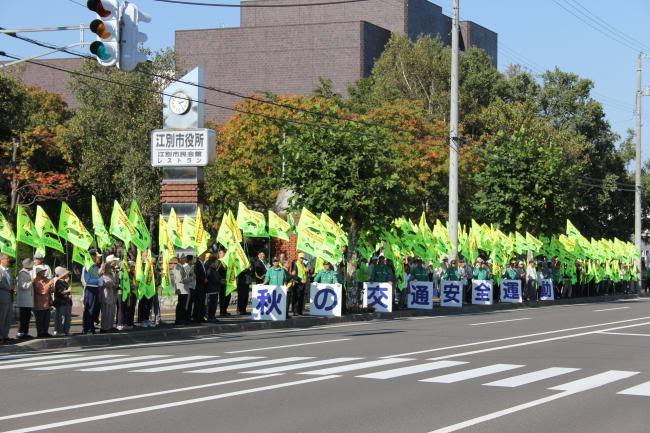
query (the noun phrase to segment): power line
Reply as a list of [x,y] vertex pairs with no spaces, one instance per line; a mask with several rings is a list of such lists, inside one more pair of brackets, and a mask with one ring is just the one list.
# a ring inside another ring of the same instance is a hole
[[345,0],[330,2],[303,3],[297,4],[272,4],[268,5],[260,4],[254,4],[242,3],[237,5],[235,4],[211,3],[180,0],[153,0],[159,2],[196,6],[222,7],[241,8],[285,8],[302,7],[321,6],[343,4],[365,2],[370,0]]

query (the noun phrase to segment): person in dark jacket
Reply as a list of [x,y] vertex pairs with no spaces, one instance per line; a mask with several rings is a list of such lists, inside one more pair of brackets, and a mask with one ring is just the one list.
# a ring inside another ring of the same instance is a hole
[[253,271],[252,265],[249,268],[241,272],[237,277],[237,310],[240,315],[246,315],[248,311],[246,311],[248,303],[251,286]]
[[194,265],[194,272],[196,280],[194,295],[194,301],[192,318],[195,323],[201,323],[205,322],[205,310],[206,290],[207,278],[205,257],[205,253],[200,255]]
[[215,266],[217,273],[219,277],[219,307],[221,316],[228,316],[231,314],[227,312],[231,297],[230,294],[226,295],[226,288],[227,268],[224,264],[222,260],[225,256],[225,251],[221,249],[218,253],[218,259]]
[[268,266],[265,261],[266,256],[263,250],[258,253],[258,257],[254,264],[255,280],[256,284],[263,284],[266,273],[268,269]]
[[216,318],[216,312],[219,298],[220,280],[220,276],[218,273],[216,268],[218,260],[217,256],[210,256],[206,264],[207,280],[206,289],[206,293],[208,300],[207,317],[209,322],[219,322]]
[[71,316],[72,304],[70,281],[70,272],[64,267],[57,266],[55,271],[54,300],[53,304],[56,309],[55,314],[55,335],[59,336],[70,335]]

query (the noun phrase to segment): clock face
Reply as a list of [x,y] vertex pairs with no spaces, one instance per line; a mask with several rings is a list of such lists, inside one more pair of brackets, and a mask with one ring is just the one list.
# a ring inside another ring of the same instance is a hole
[[172,112],[179,115],[184,114],[190,109],[191,103],[190,99],[183,91],[174,93],[169,102],[169,106]]

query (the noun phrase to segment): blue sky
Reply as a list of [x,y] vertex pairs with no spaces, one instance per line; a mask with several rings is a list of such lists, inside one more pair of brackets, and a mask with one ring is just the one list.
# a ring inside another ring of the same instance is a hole
[[[650,54],[650,0],[605,1],[601,0],[460,0],[461,19],[474,21],[497,32],[499,36],[499,69],[504,70],[509,63],[519,63],[536,72],[556,67],[595,81],[594,97],[603,103],[612,128],[620,134],[635,126],[634,113],[636,81],[636,58],[638,50],[645,48]],[[150,36],[146,45],[154,50],[174,45],[174,30],[197,28],[232,27],[239,25],[239,9],[186,6],[162,3],[151,0],[135,0],[141,9],[152,16],[152,22],[141,27]],[[0,27],[11,28],[86,24],[94,17],[85,7],[85,0],[0,0]],[[25,56],[42,52],[42,48],[5,36],[0,36],[0,49],[14,55]],[[32,33],[31,37],[59,45],[79,42],[79,31]],[[614,41],[567,12],[560,4],[607,34],[617,30],[636,40],[625,39],[627,44]],[[643,142],[644,161],[650,157],[650,133],[646,127]],[[650,126],[650,97],[644,97],[644,123]],[[451,15],[451,0],[433,1],[442,7],[446,14]],[[650,57],[643,63],[646,68],[644,85],[650,84]],[[87,41],[95,35],[86,32]],[[220,2],[237,3],[232,0],[221,0]],[[594,21],[588,21],[589,11]]]

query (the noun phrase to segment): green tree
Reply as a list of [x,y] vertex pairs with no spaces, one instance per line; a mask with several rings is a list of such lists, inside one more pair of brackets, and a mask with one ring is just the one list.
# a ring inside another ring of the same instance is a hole
[[158,92],[170,83],[150,75],[155,74],[166,76],[174,69],[174,53],[168,50],[156,54],[151,62],[141,63],[134,72],[124,72],[116,69],[99,66],[95,61],[87,60],[79,70],[84,74],[104,79],[108,82],[81,76],[73,76],[71,86],[79,106],[63,137],[73,151],[74,159],[79,168],[79,182],[84,191],[84,201],[88,208],[90,193],[95,194],[106,213],[114,199],[127,204],[133,199],[137,200],[144,215],[152,219],[159,211],[160,171],[152,167],[150,161],[150,134],[152,130],[162,127],[162,97]]

